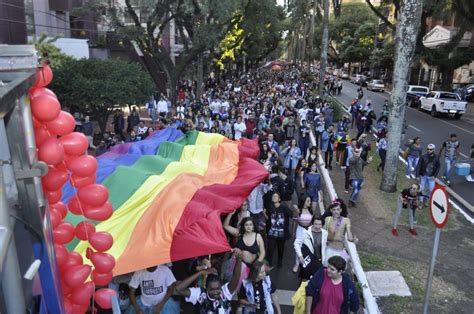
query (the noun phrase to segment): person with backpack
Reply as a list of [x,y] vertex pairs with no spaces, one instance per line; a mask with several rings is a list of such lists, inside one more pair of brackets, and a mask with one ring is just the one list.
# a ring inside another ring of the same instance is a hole
[[450,134],[450,139],[444,142],[440,149],[438,156],[442,156],[444,150],[445,170],[443,175],[441,178],[445,181],[448,186],[451,184],[450,179],[450,173],[452,168],[458,159],[459,155],[459,150],[460,144],[455,133]]

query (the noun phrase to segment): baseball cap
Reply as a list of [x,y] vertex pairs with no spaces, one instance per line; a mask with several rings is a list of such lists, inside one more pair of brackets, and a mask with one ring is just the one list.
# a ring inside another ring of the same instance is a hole
[[429,149],[435,149],[435,145],[433,144],[428,144],[427,147]]

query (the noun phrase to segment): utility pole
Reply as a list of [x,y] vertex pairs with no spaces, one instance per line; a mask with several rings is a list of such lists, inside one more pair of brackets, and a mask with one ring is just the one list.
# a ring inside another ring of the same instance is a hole
[[328,35],[329,19],[329,0],[323,0],[323,30],[321,46],[320,64],[319,83],[319,93],[321,97],[323,95],[324,87],[324,80],[327,64],[328,42],[329,33]]

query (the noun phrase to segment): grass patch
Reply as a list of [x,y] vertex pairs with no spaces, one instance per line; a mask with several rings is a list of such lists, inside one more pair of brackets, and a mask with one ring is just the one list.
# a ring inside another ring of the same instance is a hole
[[[383,313],[414,313],[419,311],[424,299],[425,288],[428,269],[428,265],[421,264],[416,262],[387,255],[359,250],[359,255],[365,271],[384,271],[398,270],[403,276],[412,293],[412,297],[402,297],[393,295],[386,297],[379,297],[378,303]],[[448,306],[454,302],[464,301],[468,299],[464,292],[457,290],[455,286],[442,280],[439,276],[434,276],[433,280],[430,304],[436,304],[440,313],[445,313],[449,311]]]

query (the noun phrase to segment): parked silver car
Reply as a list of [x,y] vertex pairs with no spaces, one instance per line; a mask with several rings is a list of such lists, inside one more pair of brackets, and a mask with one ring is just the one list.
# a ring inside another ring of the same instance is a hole
[[376,79],[369,81],[367,84],[367,89],[373,91],[379,91],[384,92],[385,86],[383,81],[381,80],[374,80]]

